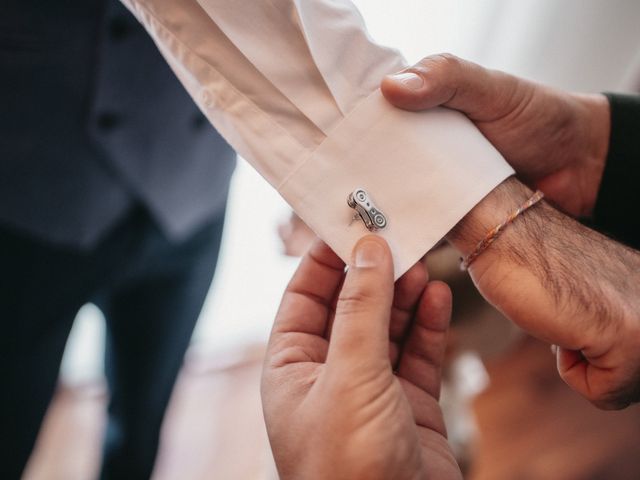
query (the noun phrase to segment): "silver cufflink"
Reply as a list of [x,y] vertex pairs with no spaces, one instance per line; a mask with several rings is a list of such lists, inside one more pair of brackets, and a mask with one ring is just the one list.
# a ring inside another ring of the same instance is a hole
[[369,231],[374,231],[385,228],[387,224],[387,219],[383,212],[378,209],[375,205],[366,191],[362,188],[358,188],[351,193],[350,193],[347,199],[347,204],[356,211],[356,213],[353,218],[354,220],[360,217]]

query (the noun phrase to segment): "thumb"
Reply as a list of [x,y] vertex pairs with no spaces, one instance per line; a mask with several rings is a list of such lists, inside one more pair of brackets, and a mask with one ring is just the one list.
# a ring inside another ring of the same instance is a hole
[[366,363],[380,358],[389,363],[389,322],[394,290],[392,257],[386,242],[380,237],[370,235],[360,240],[354,250],[344,284],[337,303],[335,316],[332,328],[327,363],[355,360]]
[[518,86],[518,79],[502,72],[488,70],[478,65],[448,54],[441,54],[426,57],[415,65],[396,74],[385,77],[382,82],[381,89],[386,99],[395,106],[406,110],[419,111],[438,106],[443,106],[460,111],[476,121],[491,120],[497,118],[516,107],[512,104],[513,94]]

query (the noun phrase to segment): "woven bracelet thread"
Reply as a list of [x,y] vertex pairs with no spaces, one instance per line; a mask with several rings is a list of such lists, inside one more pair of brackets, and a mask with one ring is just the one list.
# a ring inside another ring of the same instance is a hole
[[506,228],[509,225],[524,212],[536,204],[544,198],[544,193],[538,190],[524,203],[519,208],[514,211],[502,222],[490,230],[486,235],[477,245],[473,252],[466,257],[461,263],[461,270],[467,270],[472,263],[495,241]]

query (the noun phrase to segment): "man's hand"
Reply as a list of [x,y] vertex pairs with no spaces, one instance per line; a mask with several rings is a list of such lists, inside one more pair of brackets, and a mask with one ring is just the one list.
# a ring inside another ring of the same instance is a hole
[[[560,375],[572,387],[601,408],[621,408],[640,399],[640,254],[585,227],[542,202],[522,215],[471,266],[470,273],[482,295],[513,321],[533,335],[559,346],[557,356]],[[588,216],[595,205],[606,159],[610,130],[609,105],[605,96],[569,94],[481,67],[449,55],[437,55],[425,59],[398,75],[385,78],[382,84],[383,95],[394,105],[411,110],[421,110],[441,105],[465,113],[501,153],[528,185],[541,189],[560,209],[572,216]],[[488,231],[502,221],[531,195],[531,191],[515,179],[509,179],[492,192],[453,229],[447,237],[463,254],[469,254]]]
[[514,168],[521,179],[530,186],[542,190],[550,200],[565,212],[573,216],[588,216],[594,207],[606,159],[610,129],[609,107],[607,99],[601,95],[584,95],[570,94],[531,82],[500,72],[486,69],[448,54],[427,57],[414,66],[399,74],[385,78],[382,84],[382,92],[391,103],[401,108],[415,111],[440,106],[458,110],[467,115]]
[[394,290],[391,255],[386,243],[378,237],[368,235],[357,245],[347,275],[339,258],[323,243],[317,242],[303,259],[285,294],[270,338],[262,379],[263,408],[268,432],[277,466],[282,479],[368,479],[460,479],[461,474],[448,444],[438,399],[441,367],[451,306],[450,290],[443,283],[429,282],[422,264],[416,265],[397,282]]
[[[483,296],[515,323],[536,337],[558,346],[557,355],[559,373],[565,382],[600,408],[621,408],[640,400],[640,254],[580,224],[570,217],[541,202],[516,219],[504,232],[470,267],[471,276]],[[494,190],[463,219],[448,235],[447,239],[464,254],[469,254],[489,229],[502,221],[532,194],[531,190],[512,177]]]

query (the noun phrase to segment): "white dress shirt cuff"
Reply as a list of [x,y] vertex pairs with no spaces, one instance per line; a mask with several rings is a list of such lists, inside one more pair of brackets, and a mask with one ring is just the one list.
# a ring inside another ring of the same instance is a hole
[[438,108],[419,113],[409,112],[393,108],[377,90],[356,107],[329,135],[313,153],[277,187],[282,196],[290,203],[299,215],[343,260],[348,261],[355,243],[368,231],[361,220],[352,222],[354,211],[347,203],[348,194],[360,187],[366,190],[375,204],[386,216],[388,225],[375,233],[386,239],[392,249],[396,279],[400,276],[446,235],[448,231],[486,195],[514,172],[501,156],[464,115],[454,111]]

